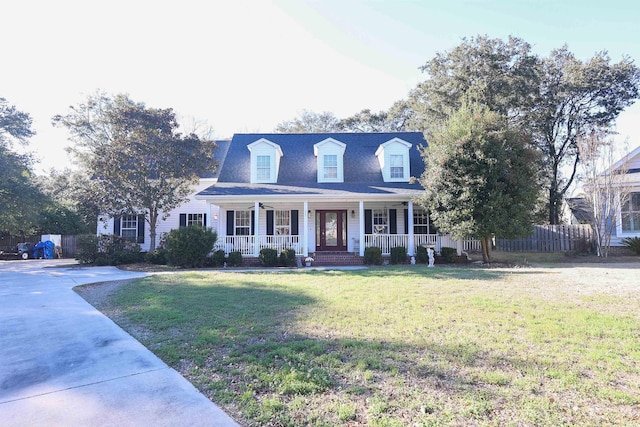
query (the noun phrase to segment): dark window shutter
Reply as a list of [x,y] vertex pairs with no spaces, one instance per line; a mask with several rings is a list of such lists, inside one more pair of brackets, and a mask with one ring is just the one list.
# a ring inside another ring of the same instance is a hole
[[404,209],[404,234],[409,234],[409,228],[408,213],[408,209]]
[[367,209],[364,211],[365,215],[365,234],[372,234],[373,232],[373,224],[372,211],[371,209]]
[[255,229],[255,211],[251,211],[251,226],[250,235],[254,235]]
[[234,236],[235,226],[234,211],[230,210],[231,211],[227,211],[227,236]]
[[185,213],[181,213],[180,215],[179,213],[179,227],[186,227],[187,223],[187,216]]
[[144,243],[145,239],[145,215],[138,215],[137,220],[137,243],[141,243],[140,244]]
[[267,231],[267,235],[274,235],[274,212],[273,210],[269,210],[267,211],[266,211]]
[[291,235],[298,235],[299,233],[299,217],[298,219],[299,211],[297,210],[291,210]]
[[389,233],[392,234],[397,234],[397,210],[395,209],[390,209],[389,212]]
[[207,215],[205,212],[203,215],[203,222],[202,226],[205,227],[207,227]]
[[114,223],[113,234],[119,236],[120,236],[121,232],[121,218],[122,217],[118,216],[114,218]]

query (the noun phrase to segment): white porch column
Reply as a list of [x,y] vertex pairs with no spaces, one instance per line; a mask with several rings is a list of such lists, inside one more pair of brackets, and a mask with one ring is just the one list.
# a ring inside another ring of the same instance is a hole
[[364,220],[365,222],[364,211],[364,203],[361,199],[359,202],[359,237],[360,241],[359,248],[359,256],[364,256],[365,244],[365,227]]
[[309,215],[308,213],[309,209],[308,205],[308,201],[304,201],[303,206],[303,236],[302,234],[303,240],[303,256],[306,258],[309,252],[308,248],[309,242]]
[[259,220],[260,204],[257,200],[254,204],[255,219],[254,230],[254,236],[253,242],[254,240],[254,249],[253,247],[254,256],[257,257],[259,256]]
[[218,238],[226,238],[227,229],[225,225],[225,227],[221,227],[220,224],[222,220],[223,215],[226,219],[226,210],[220,207],[219,211],[218,216],[219,214],[218,223]]
[[207,202],[207,220],[205,226],[206,228],[210,228],[213,229],[213,221],[212,204],[209,202]]
[[415,256],[415,249],[414,226],[413,205],[412,201],[408,201],[408,229],[409,239],[408,246],[409,244],[408,253],[409,256]]

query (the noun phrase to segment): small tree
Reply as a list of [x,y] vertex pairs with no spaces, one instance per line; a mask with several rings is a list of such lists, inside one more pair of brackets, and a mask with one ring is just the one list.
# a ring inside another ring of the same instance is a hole
[[604,129],[596,129],[578,141],[579,154],[581,159],[582,181],[590,219],[590,223],[595,233],[597,255],[607,258],[612,237],[619,224],[622,207],[629,200],[630,188],[627,180],[628,164],[626,158],[616,162],[612,140]]
[[481,239],[484,262],[491,262],[491,237],[513,238],[530,234],[532,224],[531,217],[537,194],[537,183],[535,170],[537,158],[535,151],[529,147],[527,136],[508,126],[506,118],[477,104],[462,106],[434,136],[423,152],[426,166],[421,182],[426,191],[422,203],[431,213],[435,223],[439,230],[452,234],[454,238],[475,237]]

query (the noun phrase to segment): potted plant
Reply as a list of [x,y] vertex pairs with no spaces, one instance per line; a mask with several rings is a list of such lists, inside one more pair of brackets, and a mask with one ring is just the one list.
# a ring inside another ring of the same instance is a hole
[[311,267],[312,263],[315,260],[312,257],[308,256],[305,259],[305,263],[306,267]]

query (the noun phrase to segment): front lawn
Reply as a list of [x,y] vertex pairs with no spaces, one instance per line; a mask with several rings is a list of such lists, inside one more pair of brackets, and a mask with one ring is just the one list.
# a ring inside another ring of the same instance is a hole
[[640,269],[587,266],[549,269],[500,269],[392,267],[353,271],[294,271],[245,273],[193,272],[153,276],[122,286],[102,309],[243,425],[347,425],[394,426],[431,425],[516,425],[546,426],[569,425],[640,425]]

